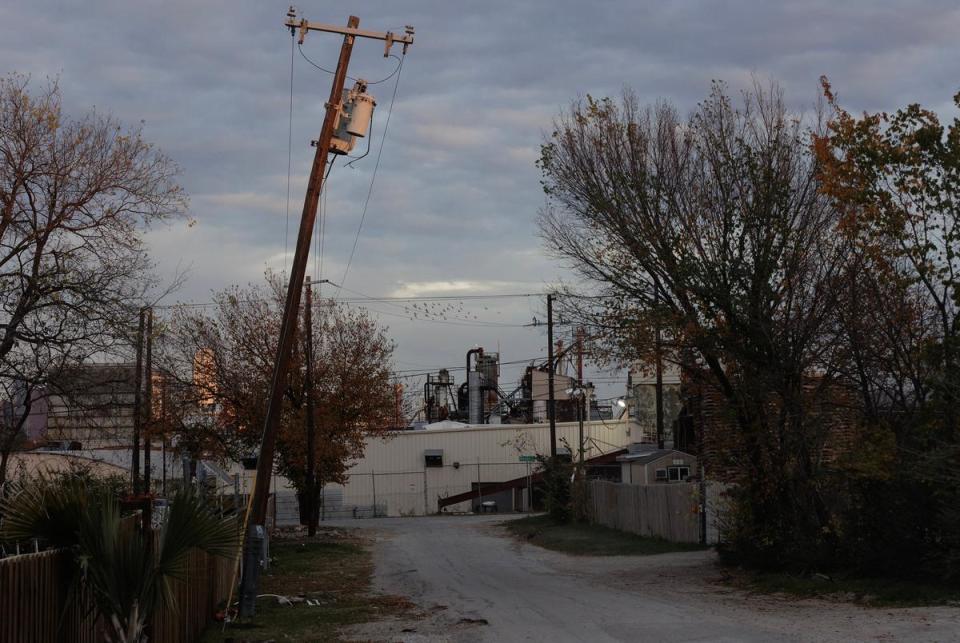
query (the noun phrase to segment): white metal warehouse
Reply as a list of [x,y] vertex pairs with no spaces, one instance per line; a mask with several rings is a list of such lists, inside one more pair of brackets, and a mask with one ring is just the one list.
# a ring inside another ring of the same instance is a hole
[[[368,439],[364,457],[351,466],[347,485],[328,485],[324,491],[326,510],[338,515],[349,514],[369,515],[376,505],[378,515],[424,515],[438,512],[438,498],[451,496],[498,483],[528,476],[535,464],[533,456],[550,454],[549,424],[500,424],[468,425],[450,422],[438,422],[419,430],[397,432],[384,439]],[[625,414],[622,419],[584,421],[584,441],[585,459],[622,449],[631,442],[630,427]],[[579,429],[578,422],[561,422],[556,425],[558,448],[576,454]],[[529,501],[523,489],[523,496],[500,510],[527,509]],[[471,511],[471,503],[467,501],[447,508],[452,511]]]

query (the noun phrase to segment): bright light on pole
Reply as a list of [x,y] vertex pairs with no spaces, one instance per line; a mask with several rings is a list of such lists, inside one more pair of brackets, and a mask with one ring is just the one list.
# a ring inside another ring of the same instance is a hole
[[585,406],[592,397],[593,387],[591,383],[587,383],[583,385],[579,384],[565,390],[567,395],[578,400],[578,423],[579,427],[578,442],[579,449],[578,462],[579,477],[583,477],[584,457],[584,435],[583,437]]

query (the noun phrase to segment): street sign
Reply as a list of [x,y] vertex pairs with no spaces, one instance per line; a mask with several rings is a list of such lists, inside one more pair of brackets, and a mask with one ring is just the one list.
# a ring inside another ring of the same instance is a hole
[[536,462],[536,456],[534,455],[520,455],[519,458],[520,462]]

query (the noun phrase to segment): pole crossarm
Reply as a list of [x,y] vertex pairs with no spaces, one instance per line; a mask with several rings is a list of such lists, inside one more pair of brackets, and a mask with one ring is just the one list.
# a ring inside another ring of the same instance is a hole
[[343,26],[307,21],[306,19],[296,20],[291,17],[283,24],[292,30],[299,30],[300,34],[298,42],[302,44],[308,31],[317,31],[340,34],[347,36],[359,37],[387,41],[384,57],[388,57],[390,46],[394,43],[402,43],[406,54],[407,47],[414,43],[414,28],[406,25],[404,34],[397,34],[393,32],[378,32]]

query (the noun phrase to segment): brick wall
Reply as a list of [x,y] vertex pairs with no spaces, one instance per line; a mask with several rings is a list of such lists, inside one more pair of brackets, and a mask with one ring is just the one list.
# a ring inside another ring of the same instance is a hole
[[[737,461],[742,458],[742,439],[737,429],[734,412],[723,393],[712,381],[712,377],[707,372],[695,372],[684,377],[682,384],[682,396],[687,409],[690,414],[697,445],[696,451],[708,479],[732,483],[740,479],[741,471]],[[811,377],[805,384],[807,420],[822,431],[820,439],[812,440],[819,446],[819,453],[815,454],[827,466],[850,451],[857,442],[860,430],[858,398],[855,392],[838,383],[826,383],[817,377]],[[771,399],[770,405],[774,415],[777,411],[777,402]]]

